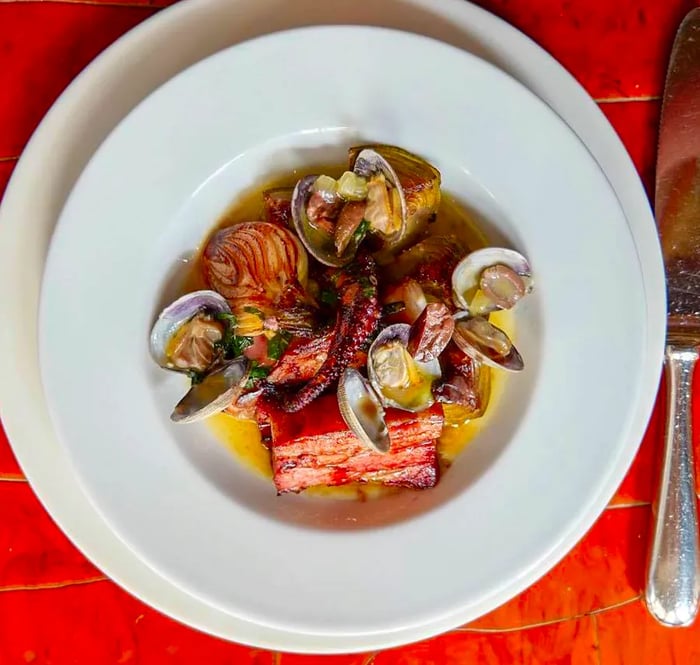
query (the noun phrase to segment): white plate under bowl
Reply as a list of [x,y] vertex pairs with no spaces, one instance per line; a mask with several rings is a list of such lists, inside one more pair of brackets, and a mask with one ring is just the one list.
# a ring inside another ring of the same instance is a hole
[[[280,33],[225,50],[175,77],[140,104],[103,143],[78,180],[59,221],[48,258],[42,295],[40,338],[44,386],[56,429],[95,505],[122,538],[154,568],[192,594],[239,617],[284,630],[350,636],[416,628],[446,616],[473,619],[511,595],[533,573],[564,552],[582,519],[597,505],[618,455],[627,445],[643,375],[639,360],[647,345],[646,306],[641,267],[626,219],[603,173],[580,141],[554,113],[529,91],[492,66],[450,46],[413,35],[377,29],[330,27]],[[191,250],[236,194],[280,169],[336,159],[351,142],[391,142],[423,154],[443,172],[445,190],[466,201],[532,260],[538,285],[536,295],[519,310],[517,340],[529,369],[509,380],[498,415],[433,490],[362,503],[275,496],[272,485],[243,471],[200,427],[174,427],[166,416],[183,386],[151,365],[145,342],[166,277],[181,254]],[[376,62],[401,62],[401,67],[375,67]]]
[[[624,210],[640,257],[647,300],[648,352],[642,357],[644,380],[627,445],[611,465],[606,488],[591,509],[572,530],[569,547],[587,530],[617,487],[638,448],[656,394],[665,329],[665,289],[658,239],[646,195],[626,150],[601,111],[575,79],[544,50],[508,23],[464,0],[385,0],[363,4],[352,0],[296,0],[184,0],[146,21],[115,42],[68,87],[38,127],[15,169],[0,208],[0,225],[5,231],[0,238],[0,296],[7,325],[0,327],[0,414],[15,453],[35,492],[51,515],[84,553],[114,580],[142,600],[185,623],[215,635],[264,648],[321,653],[371,650],[412,641],[447,630],[460,622],[460,616],[447,616],[423,626],[390,633],[352,636],[325,636],[270,628],[232,616],[184,592],[148,566],[114,534],[76,481],[74,468],[52,429],[40,381],[37,345],[37,305],[46,249],[62,206],[82,168],[109,131],[148,92],[185,67],[225,47],[259,35],[296,26],[343,23],[393,27],[431,36],[483,57],[516,77],[550,105],[575,131],[604,170]],[[521,579],[521,591],[543,573],[538,569]],[[558,552],[544,564],[549,569],[562,553]]]

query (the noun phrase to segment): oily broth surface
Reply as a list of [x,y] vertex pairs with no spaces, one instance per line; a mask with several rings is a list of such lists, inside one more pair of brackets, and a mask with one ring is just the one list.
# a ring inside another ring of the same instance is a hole
[[[272,472],[269,452],[263,443],[256,422],[240,420],[221,412],[205,421],[216,438],[250,471],[265,478],[272,479]],[[316,172],[339,177],[345,167],[323,165],[291,172],[269,180],[265,185],[252,188],[240,194],[219,219],[199,247],[205,247],[209,237],[222,228],[246,221],[263,219],[262,192],[268,189],[290,187],[304,174]],[[458,455],[497,412],[504,385],[504,373],[490,370],[491,378],[490,396],[485,416],[457,426],[445,426],[439,441],[438,448],[442,470],[447,469]],[[430,235],[455,235],[472,250],[486,246],[487,240],[474,218],[451,196],[443,191],[436,221],[429,226]],[[401,488],[388,488],[378,484],[371,483],[331,487],[310,488],[303,494],[340,499],[365,500],[401,491]],[[205,288],[200,265],[201,256],[198,252],[189,262],[180,291],[184,293]],[[513,319],[511,311],[492,313],[492,322],[513,338]]]

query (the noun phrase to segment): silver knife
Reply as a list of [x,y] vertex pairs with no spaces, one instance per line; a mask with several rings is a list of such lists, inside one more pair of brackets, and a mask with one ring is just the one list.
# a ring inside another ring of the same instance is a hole
[[689,12],[679,27],[674,43],[667,75],[662,110],[657,161],[655,211],[666,271],[668,294],[668,324],[665,357],[668,403],[665,445],[658,498],[655,504],[653,534],[647,570],[646,601],[649,611],[661,623],[672,626],[685,626],[693,622],[697,614],[700,594],[700,555],[691,426],[691,387],[700,341],[700,7]]

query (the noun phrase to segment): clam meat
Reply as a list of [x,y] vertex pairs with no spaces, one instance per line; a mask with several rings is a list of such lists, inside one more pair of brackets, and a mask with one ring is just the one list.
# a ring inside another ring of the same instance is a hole
[[166,369],[174,371],[204,373],[219,360],[221,353],[220,343],[225,335],[231,310],[226,300],[216,292],[205,290],[184,295],[163,310],[153,326],[150,337],[150,353],[157,364]]
[[489,366],[514,372],[520,371],[525,367],[522,357],[506,333],[482,316],[471,317],[467,312],[460,312],[454,316],[455,324],[452,339],[462,352],[473,358]]
[[414,412],[418,412],[430,407],[434,401],[432,390],[433,382],[440,377],[441,373],[439,361],[435,358],[427,362],[420,362],[414,359],[408,350],[411,328],[409,324],[393,324],[383,329],[370,347],[368,354],[367,367],[370,383],[381,398],[384,405]]
[[531,271],[528,261],[519,253],[513,250],[496,247],[488,247],[470,253],[457,265],[452,274],[452,295],[456,306],[467,311],[473,316],[482,316],[494,311],[511,309],[526,295],[532,291],[533,283]]

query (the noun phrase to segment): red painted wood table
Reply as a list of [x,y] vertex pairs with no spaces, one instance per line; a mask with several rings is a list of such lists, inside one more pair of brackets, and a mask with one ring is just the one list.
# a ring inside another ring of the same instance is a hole
[[[700,663],[700,623],[685,629],[662,629],[649,618],[641,600],[645,555],[662,429],[661,404],[657,406],[638,456],[607,510],[570,554],[534,586],[482,619],[442,636],[402,648],[360,655],[320,657],[263,652],[215,639],[178,624],[137,601],[102,575],[74,548],[54,524],[27,485],[0,428],[0,665],[23,663],[66,665],[148,664],[311,663],[382,665],[496,663],[603,665],[660,665]],[[546,48],[575,75],[595,99],[622,137],[649,191],[652,187],[657,124],[665,67],[676,26],[686,11],[698,3],[682,0],[481,0],[482,5],[514,24]],[[158,11],[168,0],[0,1],[0,195],[32,130],[62,89],[97,54],[128,29]]]

